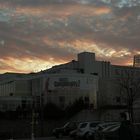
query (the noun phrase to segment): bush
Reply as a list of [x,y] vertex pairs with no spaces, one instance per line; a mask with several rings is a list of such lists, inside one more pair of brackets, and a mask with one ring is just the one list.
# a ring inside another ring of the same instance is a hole
[[66,107],[65,112],[66,117],[71,117],[82,110],[82,109],[86,108],[86,106],[84,102],[83,98],[78,98],[80,99],[75,100],[75,102],[72,102],[74,103]]
[[47,105],[44,107],[44,112],[43,110],[44,114],[44,117],[48,119],[56,119],[69,118],[81,111],[81,110],[86,108],[88,107],[87,104],[86,105],[83,99],[83,98],[78,98],[80,99],[75,100],[73,103],[68,105],[65,109],[61,109],[61,108],[52,103],[45,104]]
[[44,107],[44,117],[50,119],[59,119],[63,117],[64,117],[64,111],[54,104],[53,103],[49,103],[45,105],[47,106]]

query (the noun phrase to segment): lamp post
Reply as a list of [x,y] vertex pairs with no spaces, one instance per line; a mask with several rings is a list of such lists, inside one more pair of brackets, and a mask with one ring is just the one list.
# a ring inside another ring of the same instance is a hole
[[131,122],[135,121],[134,120],[134,116],[133,107],[133,101],[134,103],[133,99],[134,101],[133,97],[134,99],[133,94],[133,87],[132,86],[129,88],[130,92],[130,110]]
[[35,140],[34,131],[35,118],[35,114],[34,110],[35,104],[34,95],[32,98],[32,114],[31,127],[31,140]]
[[36,139],[34,137],[34,111],[32,109],[32,121],[31,126],[32,124],[31,131],[31,140],[32,140]]
[[44,103],[43,96],[44,98],[44,93],[42,93],[41,96],[40,102],[41,100],[40,107],[40,112],[41,126],[41,135],[44,136],[44,124],[43,126],[44,120]]

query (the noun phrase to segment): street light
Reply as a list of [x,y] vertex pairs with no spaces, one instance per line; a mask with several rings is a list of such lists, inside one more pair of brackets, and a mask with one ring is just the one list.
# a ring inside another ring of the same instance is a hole
[[40,99],[41,97],[40,102],[40,112],[41,126],[41,134],[43,137],[44,133],[44,124],[43,126],[44,120],[44,101],[43,96],[44,98],[44,93],[42,93]]
[[31,140],[35,140],[34,133],[34,126],[35,118],[35,114],[34,110],[35,104],[34,95],[32,98],[32,116],[31,129]]

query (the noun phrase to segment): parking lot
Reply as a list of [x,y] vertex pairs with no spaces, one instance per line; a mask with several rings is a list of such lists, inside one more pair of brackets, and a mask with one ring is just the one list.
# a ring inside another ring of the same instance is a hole
[[[73,140],[75,139],[80,140],[94,140],[92,139],[98,140],[96,139],[105,140],[116,140],[119,138],[119,134],[120,122],[103,122],[95,121],[91,121],[89,122],[68,122],[65,124],[59,127],[54,128],[52,131],[52,135],[48,136],[40,137],[35,136],[34,138],[29,137],[31,136],[30,134],[27,138],[23,138],[22,136],[18,138],[12,137],[15,139],[13,140]],[[136,139],[139,140],[140,140],[140,123],[137,123],[133,125],[134,131],[135,129]],[[11,140],[12,140],[14,139],[8,139]],[[9,138],[11,138],[10,136]],[[5,140],[4,138],[3,140]]]
[[[45,137],[41,138],[35,138],[33,139],[35,140],[59,140],[55,137]],[[65,136],[61,138],[58,139],[61,140],[71,140],[73,139],[67,136]],[[13,139],[14,140],[34,140],[32,139],[30,138],[26,139]],[[10,140],[10,139],[9,138],[9,140]],[[12,139],[11,139],[11,140],[12,140]]]

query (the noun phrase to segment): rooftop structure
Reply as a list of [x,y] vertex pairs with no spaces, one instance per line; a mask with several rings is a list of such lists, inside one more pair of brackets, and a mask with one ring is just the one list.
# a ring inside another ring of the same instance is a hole
[[140,55],[135,55],[134,57],[133,66],[136,67],[140,67]]
[[98,75],[100,79],[101,78],[116,78],[124,77],[130,75],[134,76],[134,75],[138,76],[139,75],[140,77],[140,68],[138,67],[138,63],[140,67],[140,56],[135,57],[135,67],[131,66],[126,66],[112,65],[110,62],[106,61],[102,61],[96,60],[95,53],[87,52],[81,52],[83,53],[79,53],[78,56],[77,60],[73,60],[70,62],[63,64],[55,66],[45,71],[48,73],[64,73],[64,70],[67,74],[68,73],[71,71],[71,73],[74,73],[75,70],[75,73],[83,73],[87,74]]

